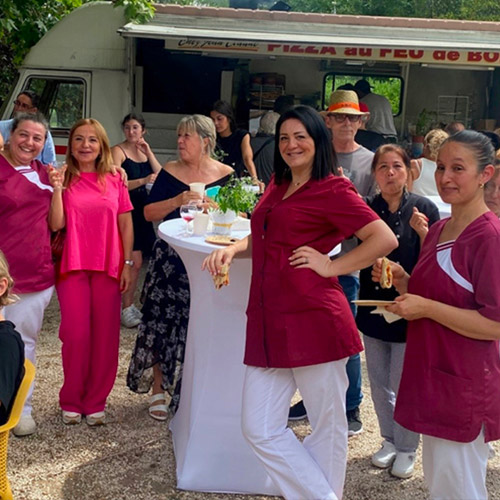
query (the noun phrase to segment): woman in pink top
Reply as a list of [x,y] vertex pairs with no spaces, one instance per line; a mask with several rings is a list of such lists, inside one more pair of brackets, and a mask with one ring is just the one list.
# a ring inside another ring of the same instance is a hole
[[112,175],[112,158],[108,138],[102,125],[94,119],[82,119],[73,126],[70,132],[65,172],[52,171],[50,175],[54,185],[54,195],[48,220],[53,231],[66,227],[66,238],[56,284],[61,310],[60,338],[62,342],[64,382],[60,395],[63,423],[77,425],[85,414],[88,426],[105,424],[105,408],[106,400],[114,384],[117,368],[120,325],[121,294],[128,289],[131,279],[133,232],[131,214],[132,206],[126,185],[119,178]]

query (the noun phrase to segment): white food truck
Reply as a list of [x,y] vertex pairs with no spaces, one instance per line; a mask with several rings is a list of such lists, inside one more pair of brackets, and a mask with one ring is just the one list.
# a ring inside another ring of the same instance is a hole
[[175,126],[183,115],[195,113],[208,113],[213,102],[221,98],[232,102],[241,125],[255,129],[255,117],[272,106],[278,95],[291,95],[296,103],[308,103],[322,110],[326,106],[332,89],[345,82],[362,78],[387,84],[384,88],[390,89],[399,138],[406,138],[414,125],[423,120],[445,123],[457,120],[476,128],[491,129],[500,124],[500,23],[444,20],[371,17],[169,5],[158,5],[154,19],[145,25],[126,23],[121,9],[107,2],[93,2],[81,6],[59,22],[31,49],[19,71],[19,77],[1,111],[2,120],[11,117],[14,97],[23,89],[32,89],[41,96],[40,110],[49,118],[58,156],[65,153],[69,128],[78,118],[90,116],[100,120],[108,131],[112,145],[122,140],[120,121],[131,110],[142,113],[148,126],[148,139],[162,161],[175,154],[176,141]]

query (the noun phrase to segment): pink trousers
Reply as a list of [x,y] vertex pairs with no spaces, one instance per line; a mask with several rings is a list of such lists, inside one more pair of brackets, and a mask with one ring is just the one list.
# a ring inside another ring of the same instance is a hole
[[104,410],[107,398],[113,387],[117,372],[120,329],[120,319],[121,297],[118,281],[103,272],[91,271],[75,271],[62,276],[56,285],[61,311],[61,320],[59,337],[62,342],[62,360],[64,376],[64,382],[60,392],[60,409],[88,415]]

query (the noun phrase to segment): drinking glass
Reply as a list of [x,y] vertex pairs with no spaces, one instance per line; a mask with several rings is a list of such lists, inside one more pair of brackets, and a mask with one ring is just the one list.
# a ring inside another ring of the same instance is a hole
[[197,212],[201,212],[203,210],[202,206],[195,203],[191,203],[180,206],[180,214],[184,221],[186,221],[186,226],[185,235],[188,236],[192,235],[192,228],[190,232],[189,223],[193,220]]

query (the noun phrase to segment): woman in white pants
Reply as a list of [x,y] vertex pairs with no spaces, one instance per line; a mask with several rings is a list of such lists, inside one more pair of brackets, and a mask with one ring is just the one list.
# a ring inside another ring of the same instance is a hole
[[[40,114],[21,114],[14,119],[9,140],[0,156],[0,225],[2,232],[0,247],[9,262],[11,274],[15,283],[14,290],[21,299],[17,302],[4,308],[4,317],[14,323],[25,345],[25,357],[35,363],[35,351],[37,339],[42,325],[44,311],[50,300],[54,286],[54,270],[51,256],[50,233],[47,220],[53,191],[49,181],[48,167],[35,159],[43,149],[48,128],[45,120]],[[14,429],[14,434],[20,436],[32,434],[36,429],[36,424],[31,415],[33,386],[32,384],[19,423]]]
[[[363,201],[348,180],[333,174],[334,158],[330,135],[320,115],[310,107],[299,106],[284,113],[277,124],[275,161],[275,175],[252,215],[252,234],[248,238],[210,255],[203,264],[215,275],[237,255],[252,254],[252,280],[249,300],[246,345],[244,362],[247,366],[243,391],[242,420],[243,434],[284,497],[290,500],[338,499],[342,497],[347,451],[347,424],[345,414],[345,395],[348,383],[345,368],[348,357],[361,351],[362,347],[348,303],[336,276],[365,267],[397,246],[397,240],[390,230]],[[287,425],[290,402],[297,387],[301,392],[313,432],[301,444]],[[363,242],[354,250],[332,262],[326,254],[335,246],[355,233]]]
[[[484,203],[484,186],[493,176],[494,150],[488,138],[474,131],[462,131],[448,138],[441,147],[438,155],[435,179],[441,198],[452,206],[451,217],[437,222],[431,227],[426,237],[417,263],[410,277],[399,264],[392,264],[395,287],[401,295],[387,309],[408,320],[407,343],[402,376],[394,416],[397,422],[408,429],[423,434],[423,463],[425,480],[434,500],[486,500],[488,496],[485,481],[489,442],[500,438],[500,361],[498,340],[500,336],[500,261],[497,256],[500,245],[500,221]],[[376,265],[372,279],[377,279],[381,269]]]

